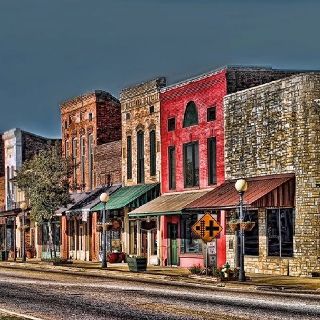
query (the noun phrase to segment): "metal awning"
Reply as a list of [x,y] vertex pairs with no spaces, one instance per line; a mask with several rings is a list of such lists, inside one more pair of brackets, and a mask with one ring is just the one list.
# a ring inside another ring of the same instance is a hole
[[138,218],[148,216],[173,215],[181,214],[185,206],[209,192],[209,190],[203,191],[191,191],[172,193],[164,194],[159,197],[136,209],[128,214],[130,218]]
[[115,210],[120,209],[125,207],[136,208],[142,205],[158,196],[160,186],[158,182],[153,184],[147,184],[123,187],[118,190],[111,195],[109,201],[105,205],[101,202],[92,208],[91,211],[99,211],[104,209],[109,210]]
[[[260,207],[294,207],[295,191],[294,178],[294,174],[280,174],[278,175],[274,175],[250,178],[245,178],[248,184],[248,188],[244,195],[244,205],[257,208]],[[235,188],[235,180],[227,181],[205,195],[189,204],[186,208],[186,210],[216,209],[233,208],[239,205],[239,195]]]
[[90,212],[91,209],[95,206],[100,203],[100,195],[105,192],[106,193],[110,195],[121,187],[120,183],[115,185],[102,187],[94,190],[89,193],[86,193],[86,197],[81,198],[81,200],[80,200],[74,204],[67,210],[65,212],[69,214],[84,213]]

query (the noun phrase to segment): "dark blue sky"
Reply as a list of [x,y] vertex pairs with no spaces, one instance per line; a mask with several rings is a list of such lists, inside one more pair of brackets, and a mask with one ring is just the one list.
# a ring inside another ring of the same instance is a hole
[[320,69],[319,17],[320,1],[303,0],[219,0],[63,0],[0,0],[0,132],[16,126],[40,134],[55,137],[60,136],[59,102],[94,89],[103,89],[117,96],[122,88],[160,75],[166,76],[170,83],[228,64],[265,65],[281,68]]

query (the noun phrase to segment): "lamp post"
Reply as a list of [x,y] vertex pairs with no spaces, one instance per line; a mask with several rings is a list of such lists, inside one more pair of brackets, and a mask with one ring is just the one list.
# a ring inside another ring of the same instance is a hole
[[241,224],[244,220],[243,209],[243,197],[244,193],[247,189],[247,183],[245,179],[240,179],[236,181],[235,186],[236,189],[240,196],[240,202],[239,207],[240,211],[239,215],[240,229],[240,262],[239,277],[239,281],[243,281],[242,282],[246,281],[245,277],[244,264],[244,231],[242,227],[241,228]]
[[102,224],[103,229],[102,238],[102,261],[101,266],[102,268],[106,268],[107,266],[107,257],[106,253],[107,249],[107,232],[106,227],[107,229],[106,220],[106,203],[107,203],[109,199],[109,195],[106,193],[102,193],[100,196],[100,200],[104,205],[103,209]]
[[22,262],[26,262],[26,255],[25,238],[25,211],[27,208],[27,204],[24,202],[22,202],[20,206],[20,208],[22,211],[22,249],[21,247]]

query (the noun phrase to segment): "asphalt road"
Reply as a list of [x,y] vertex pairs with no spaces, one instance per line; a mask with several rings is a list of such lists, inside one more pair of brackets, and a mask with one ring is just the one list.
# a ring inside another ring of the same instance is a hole
[[0,308],[43,319],[160,319],[168,319],[172,320],[181,319],[217,319],[221,320],[242,319],[283,319],[298,320],[320,319],[320,296],[314,295],[282,294],[272,294],[253,291],[248,293],[241,292],[215,291],[203,291],[199,289],[136,283],[132,281],[124,281],[58,274],[41,273],[32,271],[0,269]]

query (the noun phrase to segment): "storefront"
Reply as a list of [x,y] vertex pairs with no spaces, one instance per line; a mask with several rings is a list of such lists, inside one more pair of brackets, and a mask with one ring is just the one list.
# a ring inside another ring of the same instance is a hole
[[[136,238],[137,254],[145,253],[142,250],[146,245],[149,249],[146,255],[150,264],[156,264],[156,262],[163,266],[177,266],[188,267],[194,265],[204,265],[204,254],[201,240],[191,232],[191,227],[201,215],[189,213],[185,212],[184,208],[190,203],[209,192],[201,190],[197,191],[183,192],[165,194],[129,213],[130,222],[134,227],[130,231],[130,237],[133,238],[133,234],[137,234]],[[146,231],[143,226],[153,221],[154,228]]]
[[[107,236],[108,241],[107,250],[110,253],[117,253],[121,252],[134,255],[153,256],[157,257],[158,245],[158,224],[156,219],[141,221],[133,221],[129,220],[128,213],[137,208],[151,201],[159,196],[160,186],[157,182],[153,184],[147,184],[123,187],[110,196],[109,200],[106,204],[100,203],[91,209],[92,212],[96,212],[98,220],[101,224],[102,220],[102,211],[105,209],[107,213],[107,221],[110,225],[110,229]],[[101,232],[100,238],[99,247],[101,244]]]
[[[295,218],[295,178],[293,174],[280,174],[270,176],[247,178],[248,188],[244,195],[244,221],[250,222],[253,227],[245,231],[244,239],[245,267],[246,272],[256,273],[279,274],[287,274],[288,266],[290,263],[294,263],[294,240]],[[229,223],[232,220],[239,220],[239,214],[238,210],[239,202],[239,195],[235,188],[235,181],[228,181],[187,206],[186,211],[196,211],[200,212],[206,210],[211,211],[215,210],[221,218],[225,217],[225,221],[220,224],[227,226],[226,231],[226,239],[225,243],[226,261],[233,267],[239,266],[239,232],[231,231]],[[217,251],[222,250],[217,244]]]
[[121,185],[115,185],[113,186],[103,187],[87,193],[85,192],[74,196],[77,200],[68,209],[62,210],[61,224],[62,232],[61,246],[62,258],[67,259],[87,261],[99,261],[100,244],[100,233],[98,224],[100,219],[101,219],[99,213],[90,210],[100,202],[99,198],[102,192],[110,194],[110,195],[121,187]]

